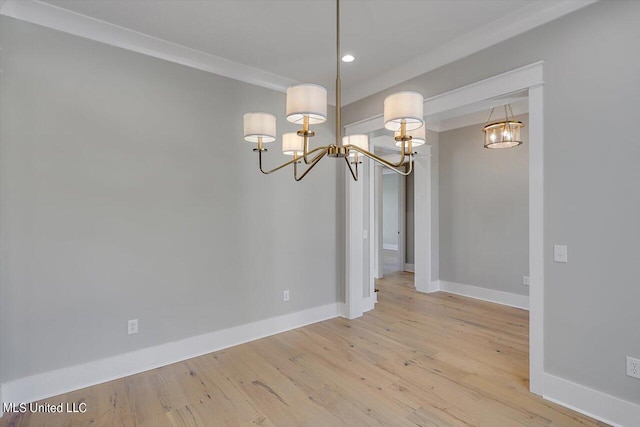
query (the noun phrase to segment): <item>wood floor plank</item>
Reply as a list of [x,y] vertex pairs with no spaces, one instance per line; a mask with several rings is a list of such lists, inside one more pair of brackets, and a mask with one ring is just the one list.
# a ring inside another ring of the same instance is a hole
[[204,427],[231,426],[370,426],[375,427],[398,426],[600,426],[604,424],[545,400],[528,391],[528,339],[529,321],[527,311],[446,293],[420,294],[413,289],[413,274],[394,273],[377,282],[379,300],[376,309],[355,320],[336,318],[214,353],[49,399],[43,402],[55,404],[62,402],[86,403],[88,411],[83,414],[6,414],[0,421],[0,427],[33,426],[55,427],[80,426]]

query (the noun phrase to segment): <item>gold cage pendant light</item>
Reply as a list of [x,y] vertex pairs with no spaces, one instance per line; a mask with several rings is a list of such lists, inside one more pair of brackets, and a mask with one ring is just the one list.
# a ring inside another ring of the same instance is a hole
[[504,104],[505,120],[491,123],[491,120],[495,107],[491,111],[487,123],[483,129],[484,135],[484,147],[490,149],[510,148],[518,146],[522,144],[521,135],[521,128],[525,125],[520,121],[516,121],[510,104]]

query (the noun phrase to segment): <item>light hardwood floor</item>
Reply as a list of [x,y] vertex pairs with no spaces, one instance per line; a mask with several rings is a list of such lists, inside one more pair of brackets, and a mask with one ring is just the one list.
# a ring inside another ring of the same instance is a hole
[[78,415],[5,415],[0,426],[237,426],[241,425],[292,426],[591,426],[603,424],[544,400],[528,392],[528,312],[521,310],[444,293],[420,294],[412,289],[413,277],[410,273],[394,273],[379,281],[379,301],[375,310],[354,321],[337,318],[161,368],[53,398],[47,402],[86,402],[89,412]]
[[389,273],[394,273],[399,270],[398,265],[398,250],[393,250],[383,249],[382,254],[383,272],[384,274]]

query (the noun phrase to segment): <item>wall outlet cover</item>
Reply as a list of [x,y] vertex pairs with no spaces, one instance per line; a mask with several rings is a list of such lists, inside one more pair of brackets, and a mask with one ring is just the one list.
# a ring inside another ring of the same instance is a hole
[[636,378],[640,379],[640,359],[636,359],[628,356],[626,357],[627,367],[627,375]]
[[290,297],[289,290],[285,290],[283,293],[283,300],[285,301],[289,301]]
[[522,280],[522,284],[525,286],[529,286],[530,285],[530,281],[529,276],[523,276]]
[[554,261],[556,262],[563,263],[567,263],[568,261],[568,250],[566,245],[554,245]]
[[138,319],[133,319],[128,321],[128,334],[137,334],[138,332]]

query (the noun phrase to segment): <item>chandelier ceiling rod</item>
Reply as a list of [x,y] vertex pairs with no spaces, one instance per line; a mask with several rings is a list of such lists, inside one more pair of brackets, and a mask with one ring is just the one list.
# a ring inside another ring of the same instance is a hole
[[[286,116],[288,121],[302,125],[302,129],[294,132],[282,134],[282,154],[294,156],[291,160],[269,170],[264,170],[262,156],[267,150],[263,144],[276,141],[276,117],[268,112],[248,113],[244,115],[244,139],[249,142],[257,143],[258,162],[260,171],[265,174],[270,174],[293,164],[294,180],[300,181],[325,157],[344,158],[354,180],[358,181],[358,166],[361,162],[359,155],[365,156],[402,175],[408,175],[412,172],[414,152],[413,147],[426,143],[423,115],[424,98],[420,93],[411,91],[398,92],[386,97],[384,101],[384,116],[385,128],[395,132],[396,146],[400,148],[400,160],[395,164],[369,151],[368,135],[351,135],[342,137],[340,59],[341,48],[340,37],[340,0],[336,0],[336,76],[335,143],[311,149],[308,141],[316,134],[309,126],[326,122],[327,114],[327,90],[321,86],[309,83],[296,84],[287,88],[286,101]],[[299,165],[303,162],[308,166],[300,176],[298,173]],[[408,169],[404,165],[406,156],[409,156]],[[315,157],[309,158],[312,153]]]
[[340,73],[341,69],[340,62],[340,55],[341,51],[340,46],[340,0],[336,0],[336,89],[336,109],[335,107],[336,115],[335,123],[336,127],[335,131],[336,137],[336,144],[342,145],[341,124],[341,84]]

